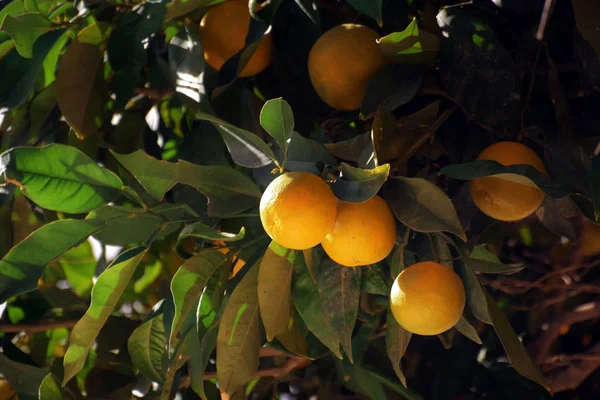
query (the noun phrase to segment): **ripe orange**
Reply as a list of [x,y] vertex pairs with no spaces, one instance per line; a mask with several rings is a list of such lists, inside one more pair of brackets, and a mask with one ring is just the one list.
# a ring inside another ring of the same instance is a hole
[[355,110],[359,108],[368,85],[375,73],[385,65],[386,59],[379,49],[376,41],[380,36],[370,28],[356,24],[342,24],[331,29],[322,35],[313,46],[309,54],[308,67],[310,79],[315,90],[321,99],[333,108],[340,110]]
[[[230,0],[212,7],[204,16],[200,23],[200,37],[204,50],[204,55],[206,63],[218,71],[228,59],[244,48],[246,37],[249,31],[250,15],[248,9],[248,2],[241,0]],[[272,37],[269,33],[263,38],[252,56],[241,72],[239,76],[246,77],[255,75],[262,71],[271,63],[272,53]]]
[[583,224],[581,234],[579,238],[579,247],[580,255],[584,258],[588,258],[596,256],[600,254],[600,226],[586,220]]
[[325,251],[331,259],[341,265],[351,267],[368,265],[381,261],[390,254],[396,244],[396,223],[395,218],[386,202],[380,197],[376,195],[367,201],[360,203],[351,203],[340,201],[338,203],[337,215],[332,229],[323,240],[322,245]]
[[334,224],[336,212],[336,199],[330,187],[318,176],[304,172],[289,172],[281,175],[270,183],[263,194],[260,203],[260,216],[263,227],[269,236],[280,245],[290,249],[301,250],[313,247],[321,242]]
[[459,320],[464,309],[466,300],[464,287],[458,275],[450,268],[438,263],[428,261],[414,264],[400,273],[392,286],[390,298],[390,305],[392,313],[397,322],[408,331],[421,335],[437,335],[453,327]]
[[[469,181],[471,197],[479,209],[492,218],[503,221],[514,221],[522,219],[533,213],[541,204],[545,194],[538,188],[495,177],[484,177]],[[527,164],[532,166],[540,172],[545,174],[546,170],[542,161],[535,152],[525,145],[514,142],[499,142],[488,147],[481,152],[476,160],[494,160],[504,165]]]

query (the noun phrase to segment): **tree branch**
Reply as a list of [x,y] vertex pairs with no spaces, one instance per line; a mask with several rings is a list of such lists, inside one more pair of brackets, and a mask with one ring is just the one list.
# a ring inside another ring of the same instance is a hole
[[74,327],[79,320],[48,320],[46,321],[41,321],[37,323],[23,324],[5,324],[7,323],[0,324],[0,333],[17,333],[25,331],[30,333],[41,332],[54,329],[63,328],[67,328],[69,329]]

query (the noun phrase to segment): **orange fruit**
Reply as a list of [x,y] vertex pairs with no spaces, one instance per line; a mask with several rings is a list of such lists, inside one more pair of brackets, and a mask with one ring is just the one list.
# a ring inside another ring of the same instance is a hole
[[334,225],[321,244],[328,255],[332,260],[341,265],[351,267],[368,265],[381,261],[390,254],[396,244],[396,223],[395,218],[386,202],[377,195],[366,201],[361,203],[338,202],[337,214]]
[[600,254],[600,226],[593,223],[587,220],[585,220],[582,227],[581,233],[579,239],[579,249],[580,255],[584,258],[588,258],[596,256]]
[[[231,0],[214,6],[205,14],[200,23],[200,37],[204,50],[204,55],[206,63],[219,72],[225,62],[245,47],[246,37],[249,31],[250,15],[248,9],[248,1]],[[272,55],[272,35],[267,33],[263,38],[252,56],[239,75],[245,77],[256,75],[263,70],[271,63]]]
[[390,301],[390,306],[393,316],[400,325],[410,332],[421,335],[437,335],[451,328],[460,320],[465,306],[466,298],[463,284],[459,277],[451,268],[435,262],[426,261],[415,264],[402,271],[395,280],[391,290]]
[[[478,208],[487,215],[497,220],[506,221],[516,221],[531,215],[541,204],[544,198],[544,194],[539,188],[491,176],[474,179],[469,182],[471,197]],[[488,147],[479,154],[476,160],[493,160],[505,165],[526,164],[531,166],[546,175],[546,170],[542,161],[536,153],[528,147],[522,144],[514,142],[499,142]]]
[[275,242],[289,249],[302,250],[313,247],[320,243],[331,229],[335,220],[336,210],[336,199],[330,187],[318,176],[304,172],[291,172],[280,175],[269,184],[262,196],[260,203],[260,216],[262,224],[266,232]]
[[340,110],[355,110],[359,108],[368,85],[375,73],[387,63],[376,42],[380,35],[368,27],[356,24],[343,24],[334,27],[322,35],[313,46],[309,54],[308,67],[309,74],[313,87],[321,99],[333,108]]

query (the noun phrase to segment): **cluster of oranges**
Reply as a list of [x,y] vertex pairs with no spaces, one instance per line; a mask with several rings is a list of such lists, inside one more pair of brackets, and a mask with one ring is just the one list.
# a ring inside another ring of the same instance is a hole
[[[304,250],[320,244],[330,258],[342,266],[355,267],[377,263],[389,255],[396,244],[396,221],[386,202],[377,195],[362,203],[349,203],[337,199],[326,182],[317,176],[301,172],[280,174],[266,189],[260,202],[260,215],[263,226],[268,235],[279,244],[291,249]],[[357,24],[341,24],[327,31],[313,45],[308,58],[308,72],[315,91],[324,102],[338,110],[351,111],[359,108],[368,85],[375,74],[389,62],[380,51],[376,41],[380,37],[373,29]],[[423,262],[410,266],[398,276],[391,291],[391,308],[397,321],[409,331],[426,335],[438,334],[450,328],[460,319],[465,303],[465,293],[461,280],[452,269],[438,263]],[[218,71],[227,60],[244,48],[250,20],[247,2],[242,0],[231,0],[213,7],[204,16],[200,24],[200,32],[206,62]],[[492,176],[469,181],[471,197],[478,208],[492,218],[503,221],[516,221],[529,216],[539,207],[545,195],[539,188]],[[494,160],[504,165],[529,164],[545,175],[545,167],[535,152],[523,144],[512,142],[501,142],[488,147],[478,156],[478,160]],[[263,37],[252,56],[240,72],[240,76],[247,77],[259,73],[270,64],[272,56],[272,36],[268,34]]]

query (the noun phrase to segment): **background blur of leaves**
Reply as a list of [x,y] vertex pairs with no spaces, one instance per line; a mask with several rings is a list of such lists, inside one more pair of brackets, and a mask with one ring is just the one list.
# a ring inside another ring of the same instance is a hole
[[[250,27],[254,35],[269,25],[275,42],[272,64],[254,78],[237,78],[235,64],[218,72],[205,65],[197,24],[210,6],[223,0],[15,0],[0,2],[0,374],[0,398],[31,399],[219,398],[219,389],[234,394],[230,399],[355,399],[549,399],[548,386],[558,399],[596,399],[600,396],[599,275],[600,234],[592,223],[600,212],[600,164],[598,160],[600,88],[600,3],[594,0],[476,0],[468,2],[437,0],[271,0]],[[290,169],[322,174],[334,182],[335,195],[347,201],[363,201],[381,190],[398,220],[398,247],[385,261],[348,272],[328,260],[319,248],[296,253],[269,242],[259,222],[257,204],[277,164]],[[393,62],[371,80],[359,112],[336,112],[323,103],[313,90],[307,71],[307,55],[318,37],[334,25],[348,22],[365,24],[381,34],[380,48]],[[520,176],[548,193],[542,206],[533,216],[514,224],[495,222],[476,210],[463,179],[482,170],[470,163],[490,143],[518,138],[541,154],[550,175],[547,179],[531,173]],[[388,289],[402,268],[420,260],[438,260],[456,268],[467,289],[468,306],[458,326],[438,337],[410,335],[388,314]],[[331,305],[342,294],[354,300],[340,309]]]

